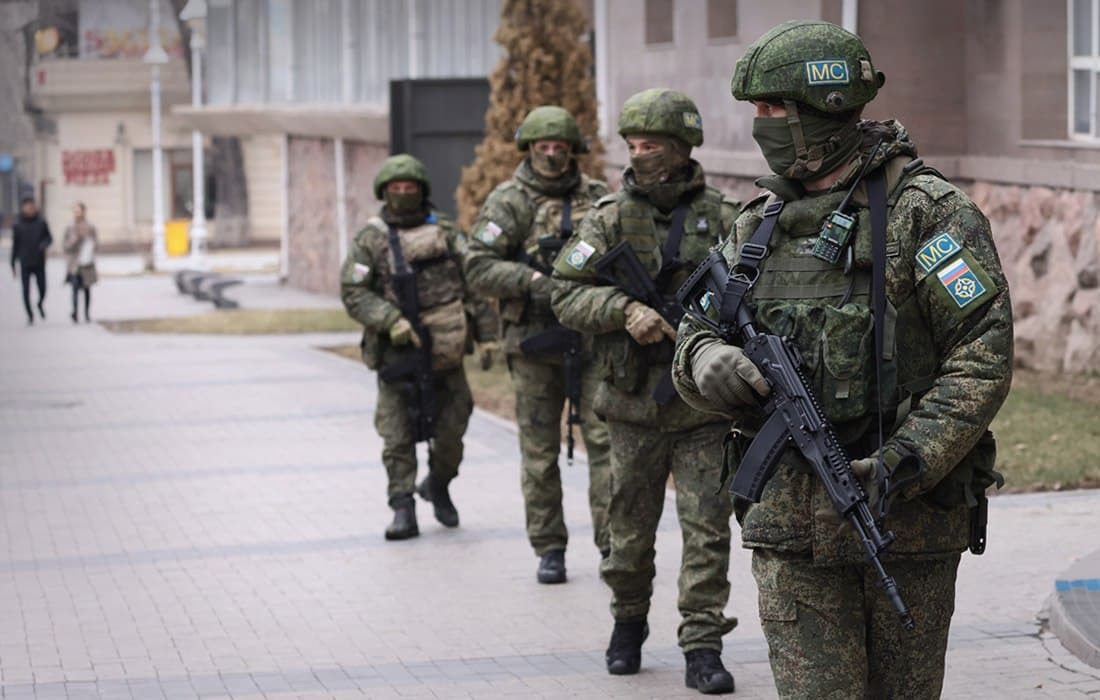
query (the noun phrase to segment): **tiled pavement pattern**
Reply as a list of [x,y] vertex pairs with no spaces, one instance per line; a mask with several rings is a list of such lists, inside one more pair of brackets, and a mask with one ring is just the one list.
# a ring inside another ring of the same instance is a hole
[[[0,687],[4,697],[190,698],[195,697],[694,697],[682,684],[682,659],[675,645],[675,572],[680,550],[674,519],[666,516],[659,541],[657,588],[642,673],[625,679],[606,676],[601,659],[611,624],[586,515],[583,466],[566,471],[567,518],[574,533],[567,586],[541,587],[534,580],[535,559],[525,542],[515,439],[508,426],[479,413],[471,423],[463,472],[453,491],[464,525],[447,532],[421,507],[422,537],[406,543],[385,543],[380,535],[389,517],[372,418],[373,378],[358,365],[313,349],[314,345],[349,341],[349,337],[256,338],[113,335],[97,326],[70,325],[59,265],[52,263],[48,322],[25,329],[12,278],[0,274]],[[1073,697],[1100,693],[1100,672],[1080,664],[1034,621],[1059,572],[1095,546],[1100,492],[994,498],[989,554],[964,560],[949,659],[946,697]],[[774,698],[745,551],[733,555],[731,612],[742,618],[723,654],[737,676],[738,698]],[[119,278],[99,284],[93,311],[102,317],[186,313],[195,302],[177,297],[167,278]],[[305,302],[296,293],[272,286],[269,292],[295,307]]]

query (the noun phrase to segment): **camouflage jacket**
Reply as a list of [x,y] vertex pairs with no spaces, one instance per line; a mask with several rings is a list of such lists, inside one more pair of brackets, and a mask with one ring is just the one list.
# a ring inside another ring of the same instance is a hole
[[472,288],[483,296],[499,298],[504,329],[504,348],[508,353],[517,354],[522,340],[557,323],[549,302],[552,281],[547,279],[544,287],[534,290],[531,283],[533,269],[539,269],[547,275],[562,245],[562,220],[565,197],[569,198],[571,225],[574,229],[598,199],[609,192],[606,184],[575,172],[556,181],[546,181],[537,177],[526,158],[517,168],[513,177],[496,187],[485,202],[474,225],[466,261],[466,275]]
[[[899,417],[888,430],[883,454],[889,468],[906,456],[916,456],[925,468],[918,481],[902,490],[885,523],[898,536],[891,553],[937,555],[962,551],[968,542],[967,487],[973,472],[991,473],[995,447],[986,430],[1007,394],[1011,380],[1013,332],[1009,293],[986,218],[963,192],[914,160],[916,152],[899,123],[866,123],[865,127],[889,131],[889,147],[877,160],[885,164],[888,195],[884,392]],[[846,275],[844,261],[831,265],[811,256],[823,220],[838,204],[854,178],[856,163],[848,177],[826,194],[814,197],[799,196],[798,186],[772,177],[759,181],[788,203],[780,216],[757,284],[745,299],[762,328],[793,339],[803,357],[804,369],[852,459],[870,456],[877,448],[873,320],[870,299],[871,253],[869,213],[864,185],[857,187],[852,272]],[[787,448],[757,505],[738,504],[745,545],[811,553],[817,562],[860,561],[863,555],[850,528],[839,529],[824,491],[794,448]],[[687,317],[681,325],[673,376],[682,398],[702,410],[713,410],[692,379],[691,359],[695,349],[715,336]],[[761,223],[766,195],[747,204],[722,252],[732,265],[739,249]],[[751,436],[763,416],[754,410],[734,422]],[[732,454],[730,468],[736,468],[739,454]]]
[[[445,214],[433,211],[422,225],[397,229],[408,267],[415,271],[420,319],[431,333],[433,342],[433,364],[437,369],[449,369],[460,364],[462,354],[469,351],[474,340],[484,342],[496,339],[497,319],[491,307],[468,293],[461,269],[466,247],[466,237]],[[364,326],[362,342],[363,358],[369,368],[376,369],[396,359],[397,354],[389,344],[388,331],[402,315],[391,281],[394,261],[390,246],[388,225],[379,217],[373,217],[355,236],[341,271],[341,298],[349,315]]]
[[[603,254],[621,241],[628,241],[653,278],[662,266],[662,247],[668,239],[672,212],[662,212],[631,186],[632,172],[628,169],[624,174],[624,189],[601,198],[582,222],[554,265],[554,278],[560,281],[553,293],[553,308],[562,324],[582,332],[596,335],[596,357],[602,380],[594,398],[595,412],[609,419],[654,427],[663,431],[680,431],[722,419],[696,410],[676,398],[662,407],[650,396],[663,375],[669,372],[671,353],[658,357],[663,343],[644,347],[636,343],[625,331],[625,308],[631,300],[624,292],[597,277],[596,265]],[[689,205],[679,252],[681,268],[669,277],[660,291],[667,296],[674,295],[679,285],[731,228],[739,207],[716,189],[706,186],[702,168],[693,161],[693,177],[684,189]]]

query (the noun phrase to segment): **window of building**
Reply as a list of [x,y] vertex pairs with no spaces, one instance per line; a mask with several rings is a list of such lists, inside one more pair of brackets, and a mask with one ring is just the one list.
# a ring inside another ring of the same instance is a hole
[[1069,131],[1072,137],[1093,139],[1100,138],[1100,126],[1098,122],[1098,102],[1100,98],[1100,21],[1100,0],[1070,0],[1069,17],[1069,38],[1070,50],[1069,73]]
[[707,0],[706,6],[707,14],[707,30],[709,39],[724,39],[737,37],[737,0]]
[[671,44],[674,40],[674,29],[673,25],[674,5],[673,0],[645,0],[645,11],[644,15],[645,29],[645,41],[646,45],[655,44]]

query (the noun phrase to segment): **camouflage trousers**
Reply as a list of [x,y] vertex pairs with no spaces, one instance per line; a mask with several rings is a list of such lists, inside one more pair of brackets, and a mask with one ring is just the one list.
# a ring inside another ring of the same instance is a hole
[[610,516],[611,555],[602,565],[601,576],[612,590],[611,614],[619,621],[648,615],[653,587],[656,533],[663,508],[670,473],[674,480],[677,510],[683,543],[683,551],[678,582],[678,606],[682,619],[678,632],[678,643],[684,651],[702,648],[722,650],[722,636],[735,628],[737,620],[723,615],[730,589],[727,573],[729,565],[731,498],[721,484],[722,442],[728,426],[721,422],[679,432],[661,432],[653,427],[610,421],[612,480]]
[[903,629],[894,610],[878,585],[872,569],[865,565],[813,566],[809,556],[758,549],[753,551],[752,570],[758,585],[760,618],[769,647],[770,662],[779,695],[783,698],[846,699],[857,698],[902,698],[917,700],[940,698],[949,628],[954,608],[956,574],[960,555],[929,559],[892,559],[887,563],[918,626],[911,633]]
[[[416,447],[407,409],[408,397],[399,385],[378,381],[378,397],[375,412],[375,426],[383,441],[382,461],[388,475],[388,496],[391,502],[396,498],[412,494],[416,484],[417,466]],[[457,475],[463,454],[463,439],[473,407],[473,401],[463,367],[438,373],[435,382],[437,407],[436,436],[431,442],[429,470],[432,476],[448,482]]]
[[[521,484],[525,505],[527,536],[536,554],[540,556],[547,551],[567,548],[568,534],[564,519],[559,455],[562,451],[561,418],[566,401],[562,365],[541,362],[520,356],[509,356],[509,367],[516,394],[516,412],[522,457]],[[592,411],[592,399],[597,383],[594,371],[586,368],[582,382],[580,411],[583,422],[579,431],[584,440],[589,468],[588,497],[596,547],[603,552],[610,546],[607,524],[610,495],[610,460],[607,427]]]

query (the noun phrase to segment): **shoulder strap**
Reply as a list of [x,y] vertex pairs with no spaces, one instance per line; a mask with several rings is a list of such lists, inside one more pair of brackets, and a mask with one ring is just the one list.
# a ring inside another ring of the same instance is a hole
[[689,203],[682,201],[672,212],[668,237],[661,251],[662,258],[661,266],[655,279],[658,289],[664,289],[669,277],[676,273],[682,265],[680,258],[680,249],[684,231],[684,225],[690,207]]
[[737,315],[745,294],[755,285],[760,273],[759,266],[768,253],[769,244],[774,232],[777,221],[785,203],[782,199],[770,198],[764,212],[764,217],[748,241],[741,245],[737,263],[731,268],[721,302],[719,316],[723,323],[736,324]]
[[887,184],[885,171],[881,166],[869,175],[866,182],[870,211],[872,242],[872,290],[873,324],[875,351],[875,362],[878,445],[878,473],[884,473],[883,461],[884,431],[884,404],[883,399],[882,366],[884,359],[884,332],[886,297],[885,287],[887,220]]
[[564,195],[563,200],[560,230],[560,238],[564,241],[570,239],[573,233],[572,210],[572,196],[568,193]]
[[394,269],[393,273],[396,275],[408,275],[410,271],[404,255],[397,226],[392,225],[388,225],[389,239],[389,244],[394,260]]

